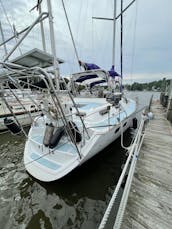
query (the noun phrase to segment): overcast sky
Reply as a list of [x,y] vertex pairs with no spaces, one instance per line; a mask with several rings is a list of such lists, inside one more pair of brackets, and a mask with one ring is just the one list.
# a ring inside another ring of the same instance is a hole
[[[142,82],[157,80],[164,77],[172,79],[172,0],[137,0],[124,15],[124,46],[123,53],[124,79],[126,83],[135,81]],[[86,62],[93,62],[107,70],[111,69],[112,59],[112,29],[113,23],[110,21],[92,20],[92,16],[108,17],[112,19],[113,13],[113,4],[114,0],[64,0],[80,59]],[[65,60],[66,63],[60,66],[61,74],[69,74],[73,72],[79,71],[79,69],[70,36],[61,2],[61,0],[52,0],[56,43],[57,55]],[[29,12],[32,7],[36,5],[37,0],[0,0],[0,16],[5,38],[9,38],[12,34],[11,27],[9,24],[9,20],[12,26],[14,23],[17,31],[19,31],[32,23],[36,18],[38,14],[36,10]],[[30,34],[28,38],[22,43],[21,49],[22,53],[36,47],[42,49],[40,30],[38,25]],[[120,41],[119,37],[120,33],[120,22],[118,19],[116,30],[116,43],[115,62],[116,70],[120,73]],[[45,25],[47,49],[50,53],[50,46],[48,30],[48,21]],[[120,0],[117,0],[117,15],[120,11]],[[8,52],[13,46],[15,41],[8,43]],[[43,8],[46,12],[46,0],[43,0]],[[1,59],[5,51],[0,47]],[[124,0],[124,7],[131,1],[129,0]],[[19,55],[18,49],[12,57]]]

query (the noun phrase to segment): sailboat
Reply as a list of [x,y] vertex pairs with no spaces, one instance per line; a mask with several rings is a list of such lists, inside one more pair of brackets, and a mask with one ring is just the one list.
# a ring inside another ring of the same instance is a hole
[[[30,129],[26,142],[24,152],[24,164],[26,169],[32,176],[41,181],[48,182],[54,181],[59,179],[70,173],[73,170],[97,154],[121,135],[124,131],[133,126],[136,108],[136,102],[125,97],[122,92],[118,91],[118,92],[111,91],[107,98],[89,98],[74,97],[69,89],[60,90],[58,64],[54,47],[54,35],[52,19],[51,4],[50,0],[47,0],[48,9],[48,13],[50,21],[50,35],[55,67],[54,69],[55,81],[46,69],[39,68],[35,67],[29,71],[34,70],[36,76],[43,80],[47,87],[44,98],[42,112],[34,121]],[[94,74],[92,73],[97,70],[91,70],[88,74]],[[104,72],[105,76],[108,73]],[[79,79],[77,76],[75,80]]]

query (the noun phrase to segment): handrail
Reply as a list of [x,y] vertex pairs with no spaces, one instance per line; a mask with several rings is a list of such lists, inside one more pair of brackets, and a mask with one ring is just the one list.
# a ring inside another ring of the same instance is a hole
[[[75,145],[78,154],[80,159],[82,158],[82,157],[76,142],[71,131],[71,129],[65,115],[59,99],[56,93],[53,83],[48,74],[46,71],[39,67],[34,67],[34,69],[36,69],[40,71],[43,75],[42,78],[44,81],[47,87],[51,93],[50,94],[53,101],[56,106],[56,107],[61,114],[63,118],[62,120],[64,124],[66,127],[67,132],[71,140]],[[49,81],[50,87],[49,86],[46,80],[45,79],[46,76],[48,81]],[[54,96],[54,97],[52,96],[53,94]],[[56,101],[54,100],[56,99]],[[59,110],[58,108],[59,106]],[[50,90],[51,89],[53,90]],[[55,96],[55,99],[54,98]]]
[[[32,71],[36,70],[40,73],[39,76],[44,82],[50,93],[50,95],[55,105],[56,109],[57,112],[62,115],[62,121],[69,136],[71,141],[75,144],[76,149],[80,159],[82,158],[81,153],[76,142],[71,130],[70,126],[67,120],[63,109],[61,105],[61,103],[56,93],[56,91],[53,84],[52,79],[50,78],[48,73],[43,69],[39,67],[35,67],[31,68]],[[17,66],[14,64],[10,64],[11,68],[13,66]],[[7,65],[9,64],[2,62],[2,64]],[[27,70],[27,68],[22,69],[25,70]],[[86,131],[87,133],[87,130],[85,126]],[[17,122],[18,124],[18,121]]]
[[[83,131],[84,129],[86,133],[88,137],[89,139],[90,137],[88,131],[82,118],[79,114],[79,110],[77,106],[75,101],[74,100],[72,95],[70,91],[67,91],[68,94],[77,112],[77,114],[78,114],[83,126]],[[63,81],[66,87],[67,87],[65,80],[63,78]]]

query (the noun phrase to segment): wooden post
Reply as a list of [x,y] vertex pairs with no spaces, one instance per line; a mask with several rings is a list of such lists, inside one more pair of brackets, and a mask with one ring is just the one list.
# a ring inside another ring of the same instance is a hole
[[161,91],[160,98],[160,104],[163,105],[164,94],[166,93],[162,92]]
[[171,123],[172,121],[172,81],[171,79],[169,88],[168,93],[168,99],[167,114],[167,118]]

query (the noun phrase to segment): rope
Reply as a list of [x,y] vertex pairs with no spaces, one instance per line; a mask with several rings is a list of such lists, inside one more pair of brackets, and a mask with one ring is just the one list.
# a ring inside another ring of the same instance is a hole
[[[124,146],[123,137],[124,132],[123,129],[123,121],[122,121],[120,126],[121,128],[121,147],[126,150],[130,150],[128,149],[131,147],[132,141],[130,145],[131,146],[126,147]],[[126,118],[125,119],[129,118],[128,117],[126,110],[125,110],[121,104],[120,105],[125,113],[126,114]],[[120,109],[120,108],[119,107],[119,109]]]
[[37,3],[29,12],[33,11],[35,8],[38,12],[39,6],[40,4],[41,6],[42,0],[37,0]]
[[[116,229],[120,229],[121,227],[122,222],[126,206],[132,181],[134,173],[137,160],[142,143],[144,138],[144,133],[143,136],[141,131],[139,134],[138,140],[138,144],[136,146],[131,164],[131,165],[127,180],[124,190],[123,194],[118,211],[116,218],[115,223],[113,228]],[[144,123],[143,119],[140,125],[142,128],[143,130]]]
[[[129,155],[125,164],[122,172],[119,179],[114,192],[107,208],[101,222],[99,226],[99,229],[103,229],[105,226],[109,217],[111,211],[113,206],[114,206],[115,201],[118,194],[119,190],[121,186],[126,173],[127,169],[129,165],[129,163],[133,155],[133,153],[135,149],[135,147],[138,141],[140,134],[142,131],[143,126],[142,125],[142,121],[138,130],[138,132],[136,136],[133,144],[130,151]],[[144,124],[144,120],[142,120],[143,122]]]

